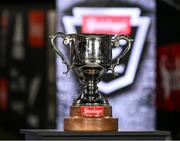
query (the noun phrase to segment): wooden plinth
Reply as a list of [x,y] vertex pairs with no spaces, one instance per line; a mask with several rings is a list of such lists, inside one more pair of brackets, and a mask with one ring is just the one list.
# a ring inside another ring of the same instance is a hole
[[118,119],[112,117],[112,107],[110,106],[104,106],[104,111],[103,116],[99,117],[87,117],[83,115],[82,115],[81,111],[80,106],[71,106],[70,111],[70,117],[64,119],[64,131],[68,131],[91,132],[98,132],[113,131],[117,131],[118,129]]

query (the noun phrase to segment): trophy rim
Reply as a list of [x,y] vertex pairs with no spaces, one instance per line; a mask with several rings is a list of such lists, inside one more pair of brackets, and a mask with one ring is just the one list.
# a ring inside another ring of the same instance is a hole
[[102,34],[104,33],[100,34],[96,34],[92,33],[94,34],[84,33],[80,33],[76,34],[70,34],[68,35],[73,35],[83,37],[94,37],[98,38],[99,37],[103,37],[110,36],[111,37],[115,35],[111,34]]

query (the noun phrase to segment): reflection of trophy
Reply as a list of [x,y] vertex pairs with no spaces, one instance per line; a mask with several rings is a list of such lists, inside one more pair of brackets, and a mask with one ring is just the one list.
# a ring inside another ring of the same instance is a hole
[[[83,84],[84,88],[80,95],[74,102],[70,110],[70,118],[65,118],[64,125],[64,130],[67,131],[118,131],[118,119],[112,117],[112,108],[109,104],[106,98],[104,98],[98,90],[97,84],[102,76],[110,69],[115,76],[116,74],[114,71],[115,66],[119,63],[120,59],[127,53],[130,48],[132,39],[125,35],[119,35],[113,36],[115,35],[101,34],[69,34],[67,35],[61,32],[58,32],[50,36],[52,44],[55,50],[61,58],[63,63],[67,65],[67,72],[63,72],[68,74],[69,69],[73,69],[76,73],[81,83]],[[64,56],[61,52],[55,45],[55,40],[57,37],[61,37],[65,40],[62,42],[66,45],[69,45],[70,49],[70,58],[71,62],[67,63]],[[115,63],[113,63],[112,58],[112,46],[120,47],[120,40],[125,40],[127,45],[123,50],[117,59]]]

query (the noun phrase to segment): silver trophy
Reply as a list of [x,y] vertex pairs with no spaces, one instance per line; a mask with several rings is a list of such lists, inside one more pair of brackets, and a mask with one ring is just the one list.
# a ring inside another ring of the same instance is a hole
[[[60,32],[56,33],[54,33],[51,37],[50,35],[52,45],[55,50],[60,57],[61,57],[62,61],[67,67],[67,71],[63,73],[67,74],[70,69],[74,70],[77,75],[78,78],[82,84],[84,88],[80,95],[74,102],[72,106],[109,106],[108,100],[98,91],[97,83],[101,80],[101,78],[107,71],[111,70],[114,76],[118,74],[114,71],[115,66],[119,64],[121,59],[130,49],[132,41],[129,36],[123,35],[100,34],[67,34]],[[70,62],[66,61],[64,56],[60,50],[56,46],[55,41],[57,37],[59,37],[63,38],[63,42],[70,50]],[[122,40],[126,41],[126,46],[121,52],[118,58],[117,58],[115,62],[113,62],[112,55],[112,47],[120,47],[120,41]]]

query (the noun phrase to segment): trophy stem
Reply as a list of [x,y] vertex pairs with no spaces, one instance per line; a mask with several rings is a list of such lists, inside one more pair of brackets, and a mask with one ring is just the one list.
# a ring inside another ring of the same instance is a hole
[[107,99],[98,91],[98,89],[97,85],[99,81],[96,76],[97,75],[87,74],[85,76],[86,79],[84,85],[84,89],[81,94],[78,98],[78,99],[74,101],[73,105],[109,105],[109,103]]
[[92,80],[87,80],[85,84],[85,93],[91,95],[92,95],[98,92],[97,82]]

